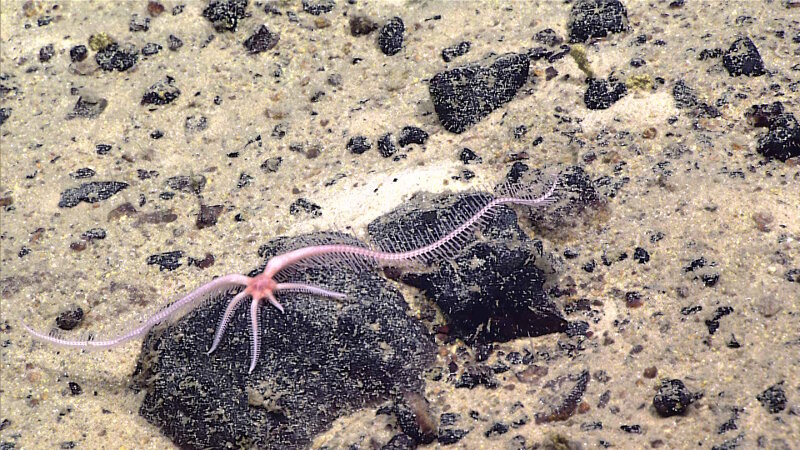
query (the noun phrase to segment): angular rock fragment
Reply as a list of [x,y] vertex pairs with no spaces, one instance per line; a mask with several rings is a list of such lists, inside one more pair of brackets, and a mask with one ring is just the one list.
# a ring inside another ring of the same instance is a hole
[[95,203],[109,198],[124,189],[128,187],[128,183],[112,181],[92,181],[94,182],[85,183],[75,188],[68,189],[62,192],[58,206],[62,208],[70,208],[75,206],[82,202],[91,203]]
[[430,80],[429,89],[434,107],[440,122],[445,129],[454,133],[461,133],[488,115],[493,111],[511,100],[526,81],[528,77],[530,61],[527,55],[510,53],[477,63],[458,67],[437,74]]

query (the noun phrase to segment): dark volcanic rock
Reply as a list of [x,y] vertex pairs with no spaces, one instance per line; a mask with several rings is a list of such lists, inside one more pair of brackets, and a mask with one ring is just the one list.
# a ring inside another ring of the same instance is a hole
[[[498,341],[504,342],[522,336],[536,336],[566,330],[567,322],[543,290],[544,271],[534,263],[542,256],[536,244],[528,239],[517,224],[516,214],[509,208],[501,207],[481,230],[485,240],[477,241],[475,234],[467,234],[455,254],[442,263],[436,264],[437,259],[429,271],[414,271],[403,274],[400,280],[422,290],[425,295],[437,304],[447,319],[451,334],[475,343]],[[452,227],[441,225],[461,223],[464,212],[472,210],[486,198],[484,194],[472,194],[463,196],[447,196],[432,200],[430,205],[420,207],[421,199],[415,196],[404,206],[370,223],[368,230],[373,240],[381,247],[398,251],[419,246],[419,237],[430,235],[441,235]],[[429,237],[421,241],[430,242]]]
[[175,80],[172,76],[166,76],[166,78],[152,85],[143,96],[141,102],[142,105],[148,104],[155,105],[164,105],[172,102],[180,96],[181,92],[174,84]]
[[182,265],[181,259],[183,258],[185,252],[178,250],[151,255],[147,257],[146,262],[149,265],[158,265],[160,271],[165,271],[163,270],[171,271],[176,269]]
[[782,113],[770,118],[768,122],[769,126],[769,131],[758,140],[758,152],[768,158],[783,161],[793,157],[800,157],[800,126],[792,113]]
[[691,109],[697,117],[702,117],[715,118],[721,116],[721,112],[715,107],[704,102],[700,101],[694,89],[685,84],[683,80],[678,80],[673,88],[672,94],[675,101],[676,108],[681,109]]
[[392,17],[381,29],[378,36],[378,46],[385,55],[390,56],[397,54],[402,48],[404,40],[405,27],[401,17]]
[[346,146],[347,150],[354,154],[362,154],[371,148],[372,144],[367,137],[363,136],[353,136],[348,142]]
[[398,136],[398,144],[402,147],[412,144],[424,145],[428,138],[429,134],[420,128],[411,126],[405,126],[401,131]]
[[584,102],[587,108],[594,110],[600,110],[608,108],[628,93],[625,84],[613,78],[607,80],[589,79],[587,90],[584,95]]
[[766,73],[761,56],[752,40],[747,37],[741,37],[735,41],[727,51],[723,54],[723,65],[731,76],[739,76],[743,75],[750,76],[760,76]]
[[605,37],[610,34],[624,31],[628,25],[627,10],[619,0],[578,0],[572,8],[567,25],[569,32],[570,42],[584,42],[591,38],[598,37]]
[[239,21],[246,16],[247,0],[212,0],[203,11],[202,15],[212,23],[214,27],[218,32],[229,31],[233,32],[237,29]]
[[0,125],[1,125],[11,116],[12,108],[0,108]]
[[81,96],[80,96],[73,109],[67,116],[66,119],[83,118],[87,118],[92,119],[97,117],[104,111],[108,104],[108,102],[105,98],[101,98],[92,94],[87,93]]
[[681,380],[677,379],[663,380],[661,386],[653,399],[653,405],[658,413],[663,417],[668,417],[684,413],[689,405],[695,400],[696,396],[689,391]]
[[472,44],[468,41],[463,41],[457,44],[446,48],[442,50],[442,57],[445,62],[449,62],[457,57],[462,56],[469,52]]
[[138,59],[138,52],[133,45],[128,45],[121,49],[118,44],[113,43],[96,53],[95,59],[100,68],[106,71],[124,71],[129,69],[135,65]]
[[431,80],[429,86],[432,101],[441,124],[447,130],[456,133],[461,133],[513,98],[528,77],[530,61],[527,55],[511,53],[478,63],[458,67],[436,74]]
[[[268,305],[259,308],[263,353],[254,372],[248,376],[250,358],[248,306],[243,305],[233,317],[227,333],[215,353],[207,355],[212,335],[229,297],[194,310],[174,325],[155,329],[146,337],[135,376],[138,388],[147,391],[139,414],[157,426],[181,448],[237,448],[292,449],[308,447],[313,436],[324,430],[338,417],[385,400],[401,392],[420,392],[422,387],[421,372],[433,361],[435,346],[423,326],[407,313],[407,305],[398,291],[372,271],[356,272],[342,265],[334,270],[322,267],[304,269],[292,277],[292,281],[313,283],[347,294],[349,299],[338,301],[307,294],[280,295],[285,314]],[[356,242],[341,235],[324,233],[302,238],[279,238],[258,250],[261,256],[271,256],[311,243]]]
[[335,4],[335,0],[302,0],[302,6],[303,10],[308,13],[317,16],[323,14],[328,13],[333,10]]
[[128,183],[112,181],[95,181],[93,182],[85,183],[76,188],[70,188],[61,193],[61,197],[58,206],[62,208],[68,208],[76,206],[81,202],[92,203],[107,199],[124,189],[128,187]]
[[782,386],[784,382],[780,382],[770,387],[760,394],[757,395],[757,400],[766,408],[769,413],[774,414],[780,413],[782,411],[786,408],[787,398],[784,390]]
[[249,53],[254,54],[270,50],[276,46],[279,40],[279,34],[270,31],[266,25],[261,25],[257,31],[247,39],[244,41],[243,45],[248,49]]

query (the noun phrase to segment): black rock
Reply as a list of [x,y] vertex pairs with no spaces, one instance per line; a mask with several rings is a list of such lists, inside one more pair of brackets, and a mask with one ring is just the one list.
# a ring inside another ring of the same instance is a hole
[[501,422],[496,422],[483,434],[488,438],[494,436],[505,434],[509,431],[509,426]]
[[689,391],[681,380],[677,379],[670,379],[668,380],[663,380],[661,385],[653,399],[653,405],[657,412],[663,417],[668,417],[683,414],[696,397]]
[[55,52],[53,44],[48,44],[39,49],[39,62],[47,62],[51,59]]
[[449,62],[457,57],[462,56],[469,52],[471,45],[470,41],[462,41],[462,42],[446,48],[442,50],[442,57],[445,62]]
[[429,83],[429,89],[436,113],[442,126],[450,132],[461,133],[502,105],[510,101],[526,81],[528,77],[530,61],[527,55],[510,53],[477,63],[458,67],[436,74]]
[[406,434],[400,433],[391,438],[389,442],[385,445],[380,448],[380,450],[412,450],[416,448],[416,445],[414,439]]
[[322,14],[328,13],[333,10],[335,4],[335,0],[303,0],[302,5],[303,11],[313,15],[318,16]]
[[93,177],[96,173],[93,169],[86,167],[84,168],[80,168],[78,169],[74,172],[70,173],[70,176],[76,179],[82,179],[89,178]]
[[702,117],[715,118],[721,116],[721,112],[715,107],[699,100],[695,91],[681,80],[678,80],[673,88],[672,94],[677,108],[680,109],[691,109],[697,117]]
[[[446,263],[433,262],[433,267],[423,272],[415,271],[404,273],[400,280],[421,290],[425,296],[435,302],[446,317],[452,335],[464,338],[471,343],[504,342],[523,336],[536,336],[565,330],[567,322],[543,290],[544,271],[534,264],[540,255],[536,243],[530,241],[516,223],[516,214],[509,208],[501,207],[481,230],[486,240],[479,240],[473,235],[467,235],[462,246],[453,252]],[[441,225],[460,223],[464,212],[486,199],[484,193],[436,198],[426,203],[425,210],[416,206],[422,199],[414,197],[403,206],[369,224],[368,230],[374,242],[383,248],[402,250],[419,245],[417,237],[428,235],[441,235],[451,227]]]
[[[272,449],[306,449],[315,435],[327,429],[334,420],[362,408],[375,405],[402,391],[421,392],[423,385],[421,373],[434,360],[436,347],[422,325],[408,314],[408,307],[401,294],[385,280],[372,271],[356,272],[343,263],[335,267],[316,267],[304,269],[291,277],[291,281],[313,283],[347,294],[347,300],[336,301],[307,294],[288,294],[280,296],[285,314],[268,305],[258,308],[263,352],[253,373],[248,375],[250,357],[248,308],[243,306],[233,316],[227,333],[215,353],[207,355],[211,336],[207,331],[215,328],[230,296],[196,309],[177,323],[152,330],[144,342],[135,377],[136,386],[146,392],[139,414],[157,426],[180,447],[193,449],[238,447]],[[330,232],[310,236],[277,239],[259,249],[260,256],[271,256],[313,243],[338,243],[359,244],[354,239]]]
[[609,34],[623,32],[628,26],[627,10],[619,0],[579,0],[573,5],[567,25],[569,32],[570,42],[574,43],[586,41],[591,38],[608,36]]
[[647,263],[650,259],[650,255],[649,254],[645,249],[640,247],[636,247],[634,251],[634,255],[633,257],[638,263],[643,264]]
[[321,207],[303,198],[299,198],[290,205],[289,211],[291,215],[296,215],[302,212],[306,213],[314,217],[318,217],[321,216]]
[[256,32],[245,40],[243,44],[248,50],[250,54],[255,54],[270,50],[276,46],[279,41],[279,34],[271,32],[266,25],[261,25]]
[[166,182],[167,186],[173,190],[196,194],[200,194],[206,185],[207,179],[202,175],[186,176],[188,175],[178,175],[167,179]]
[[781,113],[769,119],[769,131],[759,139],[757,151],[767,158],[783,161],[793,157],[800,157],[800,126],[792,113]]
[[438,435],[437,440],[440,444],[447,445],[453,444],[461,440],[465,436],[469,433],[469,430],[461,429],[441,429]]
[[12,109],[10,108],[0,108],[0,125],[2,125],[11,115]]
[[81,202],[92,203],[107,199],[124,189],[128,187],[128,183],[112,181],[95,181],[82,184],[78,187],[68,189],[61,193],[61,197],[58,206],[62,208],[68,208],[76,206]]
[[482,158],[476,154],[473,150],[464,147],[459,154],[459,158],[463,164],[482,163]]
[[787,402],[787,398],[784,390],[782,386],[784,382],[779,382],[757,395],[757,400],[766,408],[769,413],[774,414],[780,413],[781,411],[785,410]]
[[83,118],[93,119],[97,117],[104,111],[108,104],[108,100],[89,94],[79,97],[72,111],[67,115],[66,119]]
[[760,128],[768,128],[772,122],[785,112],[783,104],[777,101],[770,104],[760,104],[752,105],[750,109],[745,112],[745,116],[753,127]]
[[154,43],[147,43],[142,49],[141,53],[145,56],[151,56],[156,54],[160,52],[162,49],[161,45]]
[[248,2],[247,0],[212,0],[203,11],[202,15],[212,23],[214,27],[218,32],[231,31],[236,31],[240,20],[246,16],[246,9]]
[[129,26],[129,32],[146,32],[149,30],[150,22],[150,18],[146,17],[139,16],[138,14],[133,14],[130,21]]
[[583,98],[586,106],[592,110],[599,110],[606,109],[623,97],[627,94],[627,88],[625,84],[613,78],[609,78],[609,80],[600,80],[592,78],[588,82],[588,86]]
[[743,75],[750,76],[760,76],[766,73],[762,59],[755,45],[749,37],[741,37],[735,41],[723,56],[723,64],[730,76],[739,76]]
[[96,53],[95,59],[100,68],[106,71],[124,71],[129,69],[135,65],[138,59],[138,52],[134,46],[130,45],[120,48],[118,44],[112,43]]
[[184,251],[175,251],[165,252],[148,256],[146,260],[146,264],[151,265],[158,265],[160,271],[165,271],[163,270],[171,271],[176,269],[182,265],[181,259],[184,255]]
[[390,56],[397,54],[402,48],[404,40],[405,27],[401,17],[392,17],[381,29],[378,38],[378,46],[385,55]]
[[424,145],[428,138],[429,134],[420,128],[411,126],[406,126],[400,131],[398,138],[398,143],[400,147],[404,147],[410,144]]
[[354,154],[362,154],[371,148],[372,144],[367,137],[363,136],[353,136],[348,142],[346,146],[348,151]]
[[384,157],[389,157],[393,155],[398,151],[397,147],[394,143],[391,133],[387,133],[380,137],[378,141],[378,150],[380,155]]
[[538,32],[533,36],[533,40],[540,43],[548,46],[552,46],[559,45],[563,43],[563,38],[556,33],[556,31],[550,28],[548,28]]
[[89,241],[97,240],[101,240],[106,238],[107,234],[105,230],[101,228],[93,228],[86,231],[81,234],[81,239]]
[[178,37],[174,35],[170,34],[168,38],[168,47],[171,51],[175,51],[182,47],[183,45],[183,41]]
[[175,85],[175,79],[170,76],[166,76],[166,78],[152,85],[145,93],[142,98],[141,103],[143,105],[147,104],[154,105],[163,105],[171,103],[180,96],[181,92]]
[[735,310],[729,306],[724,307],[718,307],[710,319],[705,320],[705,323],[708,329],[709,333],[713,335],[719,328],[720,324],[719,319],[730,314]]
[[82,392],[82,388],[78,383],[71,381],[68,384],[68,385],[71,395],[75,396],[80,395],[83,391]]
[[71,330],[78,326],[82,321],[84,317],[84,311],[79,307],[75,307],[68,310],[61,312],[56,318],[56,324],[60,329],[65,330]]

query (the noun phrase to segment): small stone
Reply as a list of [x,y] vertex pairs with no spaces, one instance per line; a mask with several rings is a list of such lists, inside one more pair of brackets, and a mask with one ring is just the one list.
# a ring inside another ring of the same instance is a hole
[[482,162],[482,158],[476,154],[473,150],[464,147],[459,154],[459,158],[463,164],[467,164],[480,163]]
[[689,405],[695,400],[695,396],[689,391],[681,380],[677,379],[664,380],[653,399],[653,405],[658,413],[663,417],[669,417],[685,413]]
[[68,385],[71,395],[76,396],[81,394],[82,392],[82,388],[78,383],[71,381],[67,383],[69,384]]
[[222,212],[224,208],[222,205],[215,205],[211,206],[205,205],[201,205],[199,213],[197,217],[196,225],[198,229],[201,229],[216,225],[219,216]]
[[10,108],[0,108],[0,125],[2,125],[11,115],[12,109]]
[[133,14],[131,20],[129,24],[129,32],[148,32],[150,23],[150,18],[146,17],[139,16],[138,14]]
[[134,46],[130,45],[120,48],[117,43],[113,43],[96,53],[95,59],[100,68],[106,71],[126,71],[135,65],[138,60],[138,52]]
[[313,15],[317,16],[328,13],[332,11],[335,5],[335,0],[303,0],[302,5],[303,11]]
[[784,162],[791,158],[800,157],[800,126],[793,113],[783,113],[777,115],[769,120],[769,131],[759,139],[758,144],[757,151],[765,157],[769,159],[776,159]]
[[548,28],[538,32],[533,36],[533,40],[542,44],[552,47],[563,43],[563,39],[554,29]]
[[229,31],[236,32],[240,20],[246,17],[247,0],[215,0],[210,2],[203,11],[202,15],[213,24],[214,28],[219,32]]
[[171,271],[176,269],[182,265],[180,260],[185,254],[181,251],[172,251],[152,255],[147,257],[146,264],[151,265],[158,265],[160,271],[165,271],[163,270]]
[[347,150],[354,154],[362,154],[371,148],[372,144],[367,137],[363,136],[354,136],[348,141],[347,146]]
[[645,249],[640,247],[636,247],[634,251],[634,254],[633,259],[637,261],[638,263],[643,264],[647,263],[650,259],[650,255],[649,254]]
[[381,29],[378,38],[378,45],[380,49],[385,55],[390,56],[397,54],[402,48],[404,40],[405,27],[401,17],[392,17]]
[[299,198],[290,205],[289,213],[292,215],[297,215],[303,212],[310,215],[314,217],[318,217],[322,215],[320,206],[309,201],[303,198]]
[[51,59],[55,52],[53,44],[48,44],[40,49],[39,54],[39,62],[47,62]]
[[420,128],[411,126],[406,126],[400,131],[398,138],[398,143],[400,147],[404,147],[410,144],[424,145],[430,135],[426,132]]
[[58,206],[62,208],[70,208],[75,206],[82,202],[91,203],[95,203],[109,198],[124,189],[128,187],[128,183],[111,181],[96,181],[83,184],[78,187],[65,190],[62,194]]
[[181,39],[174,35],[170,34],[168,38],[168,46],[169,50],[174,51],[178,50],[179,48],[183,46],[183,42]]
[[88,241],[99,240],[105,239],[107,234],[105,230],[101,228],[93,228],[86,231],[81,234],[81,239]]
[[72,110],[67,116],[67,119],[82,118],[93,119],[99,116],[104,111],[108,104],[108,100],[86,93],[79,98]]
[[605,37],[610,34],[624,31],[628,26],[627,10],[619,0],[577,0],[572,8],[567,25],[571,43],[585,42],[591,38]]
[[743,75],[750,76],[760,76],[766,74],[762,58],[755,45],[749,37],[741,37],[735,41],[723,56],[723,65],[731,76],[739,76]]
[[56,324],[59,329],[66,330],[71,330],[78,326],[82,321],[84,317],[84,311],[79,307],[74,307],[70,309],[62,312],[56,317]]
[[457,57],[462,56],[468,53],[471,47],[471,43],[468,41],[463,41],[455,45],[443,49],[441,54],[444,61],[449,62]]
[[282,162],[282,157],[271,157],[266,160],[261,164],[260,169],[270,172],[277,172]]
[[162,48],[161,45],[154,43],[148,43],[143,47],[141,52],[143,56],[151,56],[156,54],[160,52]]
[[279,34],[271,32],[266,25],[261,25],[255,33],[245,40],[243,44],[248,50],[250,54],[256,54],[270,50],[276,46],[279,41]]
[[148,14],[152,17],[157,17],[161,15],[165,11],[165,7],[157,1],[151,1],[148,1],[147,8]]
[[770,414],[776,414],[786,409],[787,399],[783,386],[784,381],[782,381],[770,387],[761,393],[757,395],[757,399]]
[[166,76],[166,78],[152,85],[143,96],[141,102],[142,105],[163,105],[171,103],[180,96],[181,92],[175,85],[175,79],[170,76]]
[[627,94],[627,88],[624,84],[613,78],[607,80],[589,79],[587,90],[584,95],[584,102],[587,108],[593,110],[600,110],[607,109]]
[[380,155],[387,158],[390,157],[396,153],[398,149],[397,148],[393,141],[392,133],[387,133],[379,138],[378,143],[378,150]]
[[646,368],[643,373],[644,378],[652,379],[656,377],[658,372],[657,368],[655,366],[651,366],[651,367]]

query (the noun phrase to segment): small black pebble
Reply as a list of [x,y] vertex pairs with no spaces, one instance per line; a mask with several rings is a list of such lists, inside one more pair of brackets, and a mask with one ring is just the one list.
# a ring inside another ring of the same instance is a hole
[[420,128],[411,126],[406,126],[400,131],[398,138],[398,143],[400,147],[404,147],[410,144],[415,144],[422,145],[428,140],[429,134]]
[[668,417],[683,414],[689,405],[694,401],[695,397],[686,387],[682,381],[678,379],[663,380],[661,386],[653,399],[653,405],[658,413],[663,417]]
[[346,147],[348,151],[354,154],[362,154],[372,148],[372,144],[367,137],[363,136],[353,136],[348,142]]
[[647,263],[650,259],[650,256],[648,252],[644,249],[640,247],[636,247],[634,253],[634,260],[641,264]]
[[56,320],[56,324],[60,329],[65,330],[71,330],[80,324],[83,319],[84,315],[84,311],[79,307],[75,307],[75,308],[62,312],[57,316]]
[[782,386],[783,382],[779,382],[757,395],[757,400],[766,408],[769,413],[774,414],[780,413],[782,411],[786,408],[787,398],[784,390]]
[[70,48],[70,58],[72,62],[80,62],[86,59],[88,52],[86,45],[78,45]]
[[78,383],[71,381],[68,384],[71,394],[74,396],[80,395],[82,392],[82,388]]

